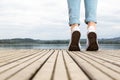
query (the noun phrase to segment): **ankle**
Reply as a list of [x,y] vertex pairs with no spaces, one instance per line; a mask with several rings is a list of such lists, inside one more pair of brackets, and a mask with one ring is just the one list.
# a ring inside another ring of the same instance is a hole
[[88,24],[88,28],[90,26],[96,26],[96,23],[94,22],[88,22],[87,26]]
[[77,24],[73,24],[70,26],[71,28],[72,31],[74,28],[80,26]]

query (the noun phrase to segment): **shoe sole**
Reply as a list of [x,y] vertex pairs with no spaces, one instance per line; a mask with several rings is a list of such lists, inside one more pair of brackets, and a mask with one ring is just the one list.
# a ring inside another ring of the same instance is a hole
[[87,49],[87,51],[97,51],[98,49],[98,47],[97,36],[95,32],[91,32],[88,34],[88,38],[89,44],[88,42],[89,45]]
[[68,50],[71,51],[80,51],[79,43],[80,37],[81,35],[79,31],[75,31],[72,33],[72,37],[70,45]]

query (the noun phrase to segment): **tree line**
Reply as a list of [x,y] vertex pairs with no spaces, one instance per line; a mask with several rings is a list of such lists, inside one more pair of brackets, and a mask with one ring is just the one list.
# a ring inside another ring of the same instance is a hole
[[[21,39],[23,38],[16,38],[14,39],[2,39],[0,40],[0,44],[69,44],[69,41],[71,40],[38,40],[27,38]],[[115,39],[115,38],[111,39],[98,39],[98,42],[101,44],[120,44],[120,38]],[[80,40],[81,44],[86,44],[86,39],[82,39]]]

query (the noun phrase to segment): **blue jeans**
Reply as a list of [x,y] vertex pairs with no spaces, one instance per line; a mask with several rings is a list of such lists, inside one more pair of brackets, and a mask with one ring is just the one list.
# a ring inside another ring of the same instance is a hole
[[[81,0],[67,0],[68,4],[69,14],[69,24],[71,25],[72,24],[76,24],[74,23],[79,24],[80,24],[80,19],[79,21],[80,17],[80,6]],[[98,0],[84,0],[85,6],[85,23],[87,24],[89,22],[95,22],[96,24],[97,21],[96,16],[97,8],[97,4]]]

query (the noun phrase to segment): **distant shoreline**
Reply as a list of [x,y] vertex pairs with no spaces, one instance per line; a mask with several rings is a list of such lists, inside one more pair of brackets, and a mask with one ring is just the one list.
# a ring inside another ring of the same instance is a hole
[[[28,45],[26,44],[30,45],[31,43],[31,45],[36,44],[69,44],[69,41],[71,40],[39,40],[28,38],[15,38],[13,39],[1,39],[0,41],[0,45],[3,45],[12,44],[10,45],[14,44],[15,46],[15,44],[19,45],[17,44],[22,45],[23,44],[24,46],[24,44]],[[98,42],[101,44],[120,44],[120,37],[116,37],[118,38],[104,39],[98,39]],[[80,42],[82,44],[86,44],[86,39],[81,39]]]

